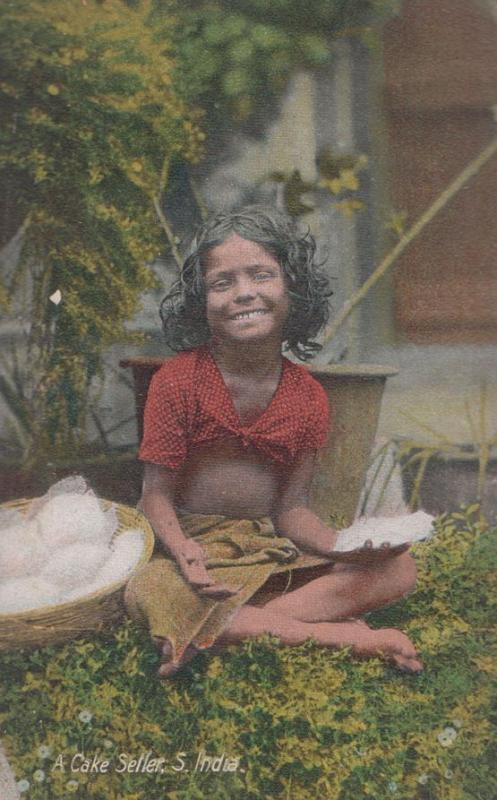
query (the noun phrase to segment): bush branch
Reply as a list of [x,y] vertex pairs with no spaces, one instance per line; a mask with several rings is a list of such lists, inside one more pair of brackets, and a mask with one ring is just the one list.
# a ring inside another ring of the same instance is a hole
[[331,324],[325,329],[323,342],[327,342],[331,340],[353,311],[361,302],[370,290],[383,276],[408,246],[434,218],[442,208],[444,208],[468,181],[477,174],[490,158],[497,153],[497,137],[478,155],[463,170],[436,199],[404,235],[378,266],[371,275],[349,300],[344,303]]

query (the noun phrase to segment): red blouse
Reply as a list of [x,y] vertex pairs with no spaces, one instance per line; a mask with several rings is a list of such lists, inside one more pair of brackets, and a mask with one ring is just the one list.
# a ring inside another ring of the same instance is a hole
[[318,449],[325,444],[329,425],[329,409],[326,395],[322,387],[305,368],[284,358],[280,381],[271,401],[260,416],[248,424],[242,424],[221,373],[207,347],[201,347],[194,350],[183,352],[166,362],[153,376],[148,393],[144,418],[144,434],[139,453],[141,460],[177,469],[182,467],[192,446],[227,438],[238,439],[244,447],[253,447],[277,463],[290,466],[301,451]]

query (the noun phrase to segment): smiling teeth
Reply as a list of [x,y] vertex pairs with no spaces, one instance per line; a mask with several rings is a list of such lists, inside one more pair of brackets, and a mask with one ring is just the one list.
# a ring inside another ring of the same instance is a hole
[[263,315],[267,313],[265,310],[253,310],[255,311],[243,312],[234,316],[233,319],[237,320],[238,319],[248,319],[256,316]]

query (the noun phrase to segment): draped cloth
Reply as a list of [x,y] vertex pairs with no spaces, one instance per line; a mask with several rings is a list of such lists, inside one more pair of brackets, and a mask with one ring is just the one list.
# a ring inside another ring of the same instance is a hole
[[222,601],[203,596],[185,581],[176,563],[157,548],[150,562],[142,567],[129,581],[125,594],[126,607],[131,618],[147,627],[152,637],[168,638],[172,649],[172,661],[180,663],[187,646],[193,645],[198,649],[204,649],[212,646],[241,606],[245,605],[273,574],[331,563],[327,558],[300,552],[290,540],[277,534],[269,517],[254,519],[233,519],[218,515],[178,513],[180,524],[186,536],[199,542],[207,554],[207,569],[215,581],[237,589],[236,594]]
[[224,379],[208,347],[204,346],[187,352],[183,352],[168,360],[153,376],[148,393],[144,416],[144,433],[138,457],[144,461],[164,466],[172,470],[182,470],[192,448],[217,442],[236,441],[244,450],[252,449],[283,468],[290,469],[299,455],[306,451],[320,450],[326,442],[329,426],[329,409],[327,397],[323,388],[303,366],[295,364],[283,357],[280,381],[268,406],[255,420],[242,423]]

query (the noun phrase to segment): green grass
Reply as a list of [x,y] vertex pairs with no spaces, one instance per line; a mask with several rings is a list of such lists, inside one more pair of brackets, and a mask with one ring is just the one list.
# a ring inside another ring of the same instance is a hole
[[[290,650],[267,638],[212,656],[200,657],[166,685],[155,681],[157,657],[145,634],[128,622],[108,637],[25,654],[17,652],[0,657],[0,671],[3,680],[0,720],[3,742],[18,779],[31,783],[23,796],[36,800],[58,800],[72,797],[84,800],[205,800],[256,800],[268,798],[344,800],[435,800],[494,800],[497,794],[495,726],[497,661],[495,624],[497,600],[497,529],[487,529],[474,506],[464,512],[439,519],[437,537],[415,548],[420,572],[418,588],[407,600],[371,616],[372,626],[397,625],[411,634],[424,661],[426,670],[419,677],[401,674],[379,660],[356,661],[346,652],[324,651],[310,644]],[[137,758],[148,751],[165,759],[163,773],[118,772],[120,752]],[[237,771],[194,772],[194,763],[199,751],[241,759]],[[107,773],[71,771],[69,761],[78,752],[110,761]],[[185,770],[176,771],[177,753],[184,753]],[[63,755],[64,769],[55,767],[58,754]]]

